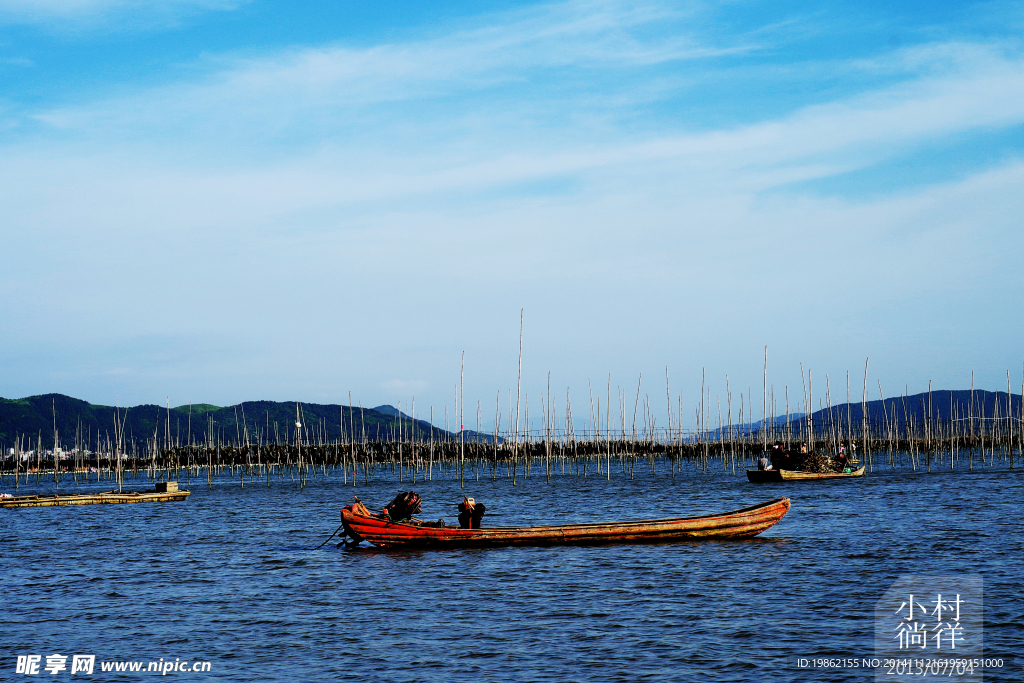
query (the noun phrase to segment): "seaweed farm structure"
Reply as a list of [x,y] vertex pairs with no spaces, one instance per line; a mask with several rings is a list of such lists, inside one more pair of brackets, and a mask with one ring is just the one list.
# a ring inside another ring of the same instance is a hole
[[55,495],[0,496],[0,508],[41,507],[54,507],[102,504],[101,505],[153,502],[181,502],[189,497],[190,491],[179,489],[176,481],[157,483],[155,489],[148,491],[112,491],[108,492]]
[[[289,478],[302,486],[309,477],[331,477],[351,486],[388,472],[409,483],[441,477],[509,479],[514,485],[520,477],[567,475],[632,478],[640,467],[674,476],[686,470],[724,470],[741,476],[773,442],[832,454],[844,447],[871,471],[882,469],[922,471],[1014,468],[1021,459],[1024,430],[1021,395],[983,391],[932,391],[912,396],[824,406],[814,413],[771,415],[757,422],[743,422],[744,407],[733,425],[731,399],[723,416],[720,405],[713,422],[708,400],[695,409],[696,429],[681,429],[682,413],[669,417],[669,427],[658,428],[648,399],[630,406],[622,399],[616,416],[598,402],[590,411],[591,420],[577,432],[569,399],[560,411],[549,397],[542,399],[540,429],[503,429],[500,411],[490,435],[477,430],[448,431],[394,409],[386,428],[367,429],[367,410],[336,405],[335,421],[309,419],[309,411],[296,403],[294,422],[285,429],[277,421],[272,428],[268,412],[253,421],[251,404],[233,407],[240,419],[230,425],[217,425],[209,415],[201,438],[175,431],[170,408],[166,408],[147,438],[137,439],[128,436],[126,414],[114,412],[113,433],[75,431],[67,449],[60,449],[57,426],[48,451],[41,432],[15,435],[0,464],[0,485],[17,488],[30,482],[80,483],[128,477],[155,482],[206,480],[225,475],[236,478],[242,486]],[[517,424],[510,409],[507,424]]]

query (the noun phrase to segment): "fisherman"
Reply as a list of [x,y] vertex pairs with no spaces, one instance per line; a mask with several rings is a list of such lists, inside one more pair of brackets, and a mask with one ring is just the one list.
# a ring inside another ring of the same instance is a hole
[[807,443],[802,443],[800,447],[799,453],[793,453],[788,469],[796,471],[807,470],[808,466],[808,461],[813,459],[815,456],[815,452],[809,449]]
[[357,515],[368,516],[367,517],[371,515],[370,511],[362,504],[359,497],[355,495],[353,505],[351,506],[351,510],[353,514]]
[[777,442],[777,446],[772,449],[772,454],[771,459],[772,465],[771,469],[778,470],[790,470],[795,469],[790,451],[784,448],[782,442]]
[[401,492],[384,508],[383,513],[395,522],[411,520],[416,521],[414,515],[418,514],[421,510],[421,497],[414,491]]
[[848,464],[848,460],[844,450],[842,448],[834,458],[835,464],[835,468],[837,472],[844,472]]
[[798,459],[793,456],[788,450],[782,454],[782,464],[780,469],[790,470],[794,470],[798,469]]
[[480,523],[486,509],[483,503],[477,503],[473,497],[465,497],[458,507],[460,513],[458,517],[461,528],[480,528]]
[[[762,453],[762,454],[758,461],[758,469],[762,471],[769,470],[773,467],[770,461],[767,453]],[[773,454],[775,449],[773,447]]]

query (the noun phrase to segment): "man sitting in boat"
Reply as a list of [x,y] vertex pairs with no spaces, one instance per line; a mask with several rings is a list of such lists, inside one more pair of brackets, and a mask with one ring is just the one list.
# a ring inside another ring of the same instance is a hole
[[356,515],[375,518],[391,522],[408,524],[416,526],[435,527],[446,527],[444,519],[439,519],[435,522],[424,521],[413,516],[421,511],[421,497],[414,491],[401,492],[379,513],[373,513],[362,503],[356,495],[354,503],[346,508]]
[[835,468],[837,472],[844,472],[848,464],[847,456],[844,449],[841,448],[837,455],[836,455],[834,459],[835,463]]
[[776,441],[773,445],[768,453],[762,455],[758,462],[759,470],[778,470],[783,463],[783,457],[787,455],[784,450],[782,441]]
[[778,444],[778,449],[773,448],[771,460],[772,465],[771,469],[778,470],[795,470],[797,467],[795,459],[788,450],[784,450],[781,444]]
[[362,504],[358,496],[354,496],[354,503],[350,507],[352,512],[355,514],[361,515],[369,517],[371,514],[369,510]]
[[458,508],[460,513],[458,517],[461,528],[480,528],[480,523],[486,509],[483,503],[477,503],[472,497],[464,497],[464,500],[459,504]]
[[403,521],[410,521],[414,520],[414,515],[419,514],[421,510],[421,497],[414,491],[401,492],[383,509],[383,513],[388,516],[391,520],[396,522]]

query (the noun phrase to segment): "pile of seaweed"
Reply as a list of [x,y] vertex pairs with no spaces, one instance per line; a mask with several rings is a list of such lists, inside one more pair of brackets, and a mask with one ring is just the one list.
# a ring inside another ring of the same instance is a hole
[[832,458],[820,452],[815,452],[804,455],[798,468],[802,471],[817,473],[826,473],[835,471],[835,467]]

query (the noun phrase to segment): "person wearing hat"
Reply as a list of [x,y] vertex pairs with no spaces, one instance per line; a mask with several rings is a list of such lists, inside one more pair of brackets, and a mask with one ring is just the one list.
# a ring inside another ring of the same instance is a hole
[[465,497],[458,507],[460,513],[458,517],[461,528],[480,528],[480,523],[486,509],[483,503],[477,503],[473,497]]

